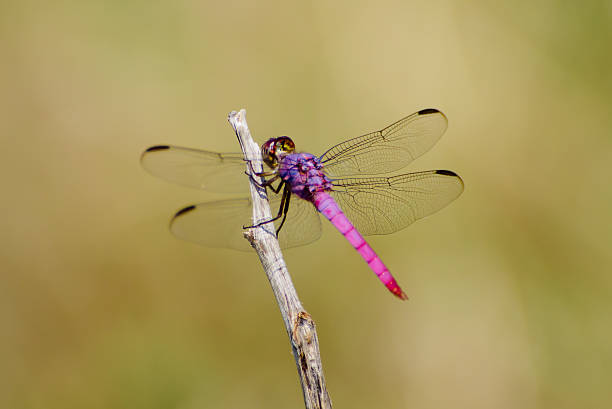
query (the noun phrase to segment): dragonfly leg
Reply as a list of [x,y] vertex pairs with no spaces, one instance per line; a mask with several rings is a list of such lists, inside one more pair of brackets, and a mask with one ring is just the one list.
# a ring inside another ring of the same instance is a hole
[[256,224],[248,226],[243,226],[243,229],[247,229],[254,228],[273,222],[279,219],[283,216],[283,211],[285,207],[285,203],[287,199],[289,196],[290,192],[288,189],[288,184],[287,186],[283,192],[283,195],[281,199],[281,202],[277,216],[274,217],[268,220],[266,220]]
[[268,179],[264,179],[261,183],[256,180],[253,176],[254,175],[245,171],[245,174],[247,174],[252,182],[259,187],[262,188],[269,186],[276,180],[279,178],[279,175],[273,172],[269,172],[255,173],[255,175],[259,177],[272,176],[272,178]]
[[[289,189],[289,185],[286,185],[285,190],[283,193],[284,196],[286,193],[286,198],[283,208],[284,206],[283,213],[283,218],[277,230],[276,231],[277,238],[280,231],[283,226],[283,225],[286,220],[287,215],[289,207],[290,199],[291,197]],[[280,185],[279,188],[280,190]]]
[[245,171],[246,175],[247,173],[252,179],[252,175],[253,175],[264,178],[267,176],[272,176],[277,175],[277,172],[273,170],[274,171],[270,171],[266,172],[265,171],[259,172],[254,169],[251,160],[247,160],[250,169],[250,173]]
[[[269,187],[275,194],[279,193],[281,188],[285,182],[281,180],[277,187],[275,189],[272,185],[273,182],[277,180],[280,176],[276,174],[271,179],[265,180],[261,183],[260,183],[256,180],[249,174],[251,181],[257,186],[261,188],[264,188]],[[246,171],[245,174],[248,174]]]
[[279,193],[281,188],[284,184],[285,182],[281,180],[277,187],[275,189],[271,184],[272,180],[271,179],[270,184],[268,187],[276,194],[278,194]]

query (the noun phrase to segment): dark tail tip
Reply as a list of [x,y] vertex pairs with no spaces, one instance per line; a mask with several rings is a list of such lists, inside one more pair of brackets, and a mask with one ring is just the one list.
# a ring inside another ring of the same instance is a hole
[[408,297],[399,286],[397,286],[391,290],[390,291],[397,297],[402,300],[408,300]]

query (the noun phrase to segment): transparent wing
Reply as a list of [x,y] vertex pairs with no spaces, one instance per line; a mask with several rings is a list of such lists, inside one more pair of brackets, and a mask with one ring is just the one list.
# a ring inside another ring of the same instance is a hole
[[392,177],[343,179],[334,181],[334,189],[332,195],[349,219],[363,235],[388,234],[401,230],[417,220],[436,212],[457,198],[463,190],[463,183],[460,177],[453,172],[444,170],[435,170],[401,175]]
[[334,146],[322,155],[321,160],[329,176],[333,177],[387,173],[397,170],[405,166],[429,150],[440,138],[447,128],[447,120],[443,113],[435,109],[424,109],[409,116],[381,130],[351,139]]
[[[179,238],[197,243],[208,247],[219,248],[229,248],[242,251],[253,251],[248,242],[243,236],[243,226],[254,224],[252,218],[252,207],[250,198],[243,198],[219,201],[207,202],[189,206],[177,212],[171,221],[170,228],[173,234]],[[309,244],[321,237],[321,223],[318,213],[312,204],[308,202],[293,196],[291,200],[287,218],[279,234],[279,242],[283,249]],[[281,194],[277,195],[269,193],[271,210],[274,216],[278,212]],[[272,235],[277,229],[270,224],[267,229]]]
[[144,169],[153,175],[174,183],[220,193],[244,193],[248,191],[248,177],[244,174],[246,167],[241,153],[218,153],[195,149],[165,145],[149,147],[141,156],[141,163]]

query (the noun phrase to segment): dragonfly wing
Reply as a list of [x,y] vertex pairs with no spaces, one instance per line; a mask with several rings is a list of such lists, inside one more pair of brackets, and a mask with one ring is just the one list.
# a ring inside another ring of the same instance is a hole
[[220,193],[245,193],[248,185],[248,178],[244,173],[246,169],[242,154],[238,153],[219,153],[195,149],[166,145],[149,147],[141,156],[141,163],[144,169],[153,175],[174,183]]
[[381,130],[351,139],[334,146],[321,156],[321,160],[327,174],[332,177],[336,177],[363,174],[376,174],[392,172],[405,166],[429,150],[440,138],[447,128],[447,119],[443,113],[435,109],[424,109],[409,116]]
[[178,238],[214,248],[230,248],[243,251],[249,251],[250,247],[242,234],[242,227],[249,224],[249,216],[252,212],[251,201],[247,198],[206,202],[186,207],[178,211],[170,222],[170,230]]
[[[242,198],[219,201],[206,202],[186,207],[177,212],[170,223],[170,229],[176,237],[212,248],[229,248],[242,251],[253,251],[248,242],[243,236],[243,227],[261,222],[252,220],[252,203],[250,198]],[[319,238],[321,234],[321,226],[319,216],[312,204],[295,197],[291,202],[286,221],[279,235],[280,248],[290,248],[311,243]],[[280,206],[280,195],[270,194],[270,205],[274,216]],[[270,223],[268,230],[272,235],[277,229]]]
[[[278,237],[281,248],[285,249],[309,244],[320,238],[322,230],[319,214],[313,204],[292,194],[286,221],[281,228]],[[270,203],[272,214],[276,215],[280,206],[280,194],[274,199]],[[278,228],[281,218],[275,223]]]
[[363,235],[388,234],[401,230],[417,220],[432,214],[444,207],[458,197],[463,190],[463,183],[460,177],[453,172],[444,170],[434,170],[407,174],[390,177],[341,179],[334,181],[334,189],[332,195],[346,215]]

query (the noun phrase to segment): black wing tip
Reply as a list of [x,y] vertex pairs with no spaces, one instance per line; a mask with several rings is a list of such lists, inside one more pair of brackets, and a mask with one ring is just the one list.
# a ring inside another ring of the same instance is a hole
[[442,114],[441,113],[439,110],[432,108],[426,108],[428,109],[423,109],[419,111],[418,110],[418,115],[429,115],[438,113]]
[[195,205],[191,205],[180,210],[174,215],[174,218],[176,218],[186,213],[195,209],[196,207]]
[[170,149],[170,146],[168,145],[155,145],[157,146],[153,146],[146,149],[145,152],[151,152]]
[[435,173],[438,174],[455,177],[459,177],[455,172],[448,170],[436,170]]
[[448,170],[436,170],[435,173],[438,174],[455,178],[458,180],[461,185],[461,186],[462,191],[464,187],[464,183],[462,179],[459,175],[452,171]]

